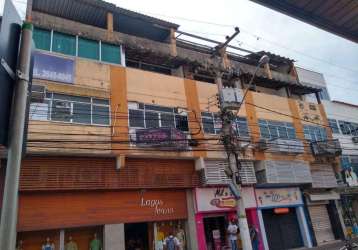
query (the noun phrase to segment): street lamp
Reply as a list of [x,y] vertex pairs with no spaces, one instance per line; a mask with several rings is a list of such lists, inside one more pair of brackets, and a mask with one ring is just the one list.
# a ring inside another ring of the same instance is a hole
[[[244,92],[243,98],[242,99],[241,104],[243,103],[249,90],[250,89],[254,79],[257,73],[257,72],[262,65],[267,64],[268,64],[270,60],[269,56],[265,55],[263,55],[260,59],[258,63],[248,85],[248,86]],[[239,112],[241,105],[240,105],[237,111],[237,113]]]

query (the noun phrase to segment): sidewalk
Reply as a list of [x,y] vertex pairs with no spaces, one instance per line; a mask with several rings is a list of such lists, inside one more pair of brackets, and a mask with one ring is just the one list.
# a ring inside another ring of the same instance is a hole
[[[330,243],[322,245],[317,247],[311,248],[304,248],[301,250],[309,250],[307,249],[314,250],[337,250],[344,246],[344,241],[335,241],[334,243]],[[352,242],[354,242],[358,244],[358,239],[353,239]],[[357,250],[358,250],[358,248],[356,248]]]

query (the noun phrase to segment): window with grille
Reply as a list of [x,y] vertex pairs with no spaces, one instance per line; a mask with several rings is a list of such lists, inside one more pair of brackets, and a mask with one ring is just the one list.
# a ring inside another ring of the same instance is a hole
[[332,133],[338,134],[340,133],[339,128],[337,122],[337,120],[333,119],[328,119],[329,125],[332,131]]

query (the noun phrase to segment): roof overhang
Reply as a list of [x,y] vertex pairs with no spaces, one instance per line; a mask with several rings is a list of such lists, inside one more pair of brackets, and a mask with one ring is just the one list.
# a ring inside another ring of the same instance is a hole
[[309,0],[250,0],[290,16],[317,27],[352,41],[358,44],[358,1],[354,0],[317,0],[313,1]]
[[170,29],[177,29],[179,25],[132,11],[118,7],[116,5],[99,0],[33,0],[32,6],[32,10],[63,18],[94,26],[105,29],[107,28],[107,13],[113,13],[113,29],[116,31],[127,34],[146,38],[162,42],[166,40],[170,33]]

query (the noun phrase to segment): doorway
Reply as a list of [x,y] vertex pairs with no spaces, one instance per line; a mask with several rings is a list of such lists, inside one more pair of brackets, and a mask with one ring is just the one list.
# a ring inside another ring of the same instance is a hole
[[146,223],[128,223],[130,224],[125,224],[125,249],[128,250],[148,250],[149,248],[148,235],[148,224]]
[[206,244],[208,250],[212,250],[216,248],[215,247],[214,235],[220,238],[221,246],[225,246],[226,244],[226,232],[227,222],[225,218],[225,216],[218,216],[216,217],[208,217],[204,218],[204,228],[205,232]]
[[269,247],[270,250],[283,250],[295,248],[303,247],[303,243],[300,230],[296,213],[295,208],[289,208],[287,213],[283,214],[276,214],[273,209],[268,209],[262,210],[262,212],[266,233],[266,235]]

